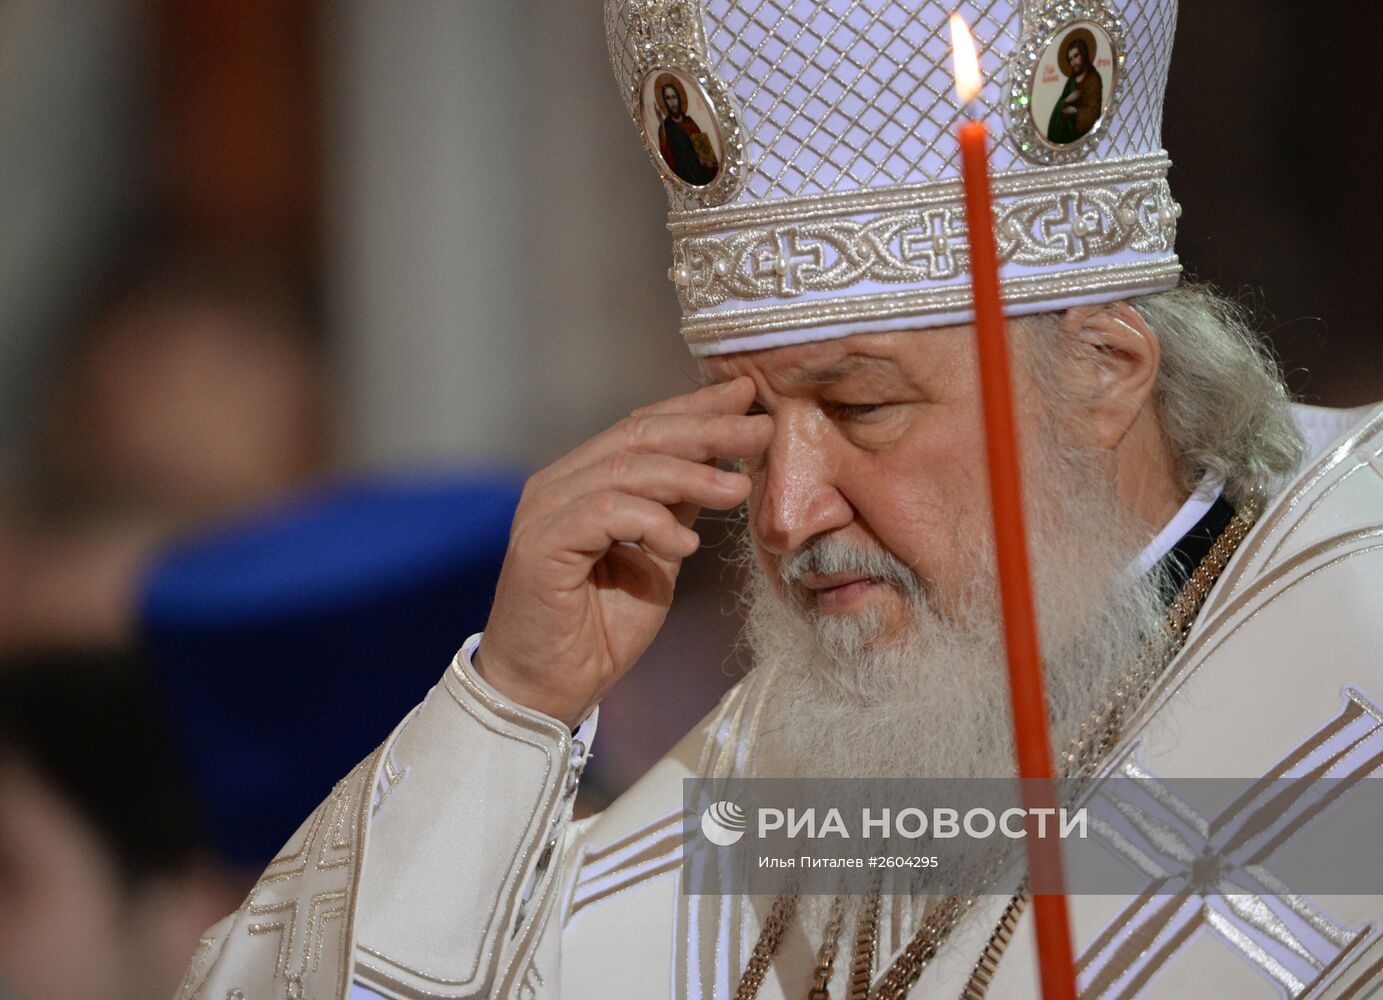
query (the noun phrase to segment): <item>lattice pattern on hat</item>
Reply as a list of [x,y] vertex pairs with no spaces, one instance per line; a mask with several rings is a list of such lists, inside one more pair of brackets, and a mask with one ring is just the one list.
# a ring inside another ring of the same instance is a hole
[[[934,181],[957,173],[954,131],[960,115],[952,77],[948,23],[951,4],[925,0],[705,0],[706,41],[715,72],[731,86],[742,108],[750,160],[746,198],[758,199]],[[1121,6],[1130,54],[1119,107],[1096,158],[1151,152],[1159,145],[1161,109],[1175,8],[1174,0],[1127,0]],[[1022,36],[1022,12],[1012,0],[972,0],[959,6],[977,36],[986,86],[981,98],[994,124],[1001,128],[1006,116],[1008,63]],[[996,171],[1023,167],[1013,146],[1002,145],[992,156]]]
[[1115,5],[1124,21],[1128,52],[1125,82],[1106,138],[1092,155],[1096,158],[1151,152],[1161,148],[1161,124],[1177,11],[1177,0],[1126,0]]
[[[706,5],[707,39],[716,73],[731,85],[741,105],[751,161],[747,189],[750,196],[761,198],[930,181],[955,171],[954,126],[959,116],[950,61],[947,3],[898,0],[851,0],[845,3],[808,3],[801,0],[711,0]],[[992,111],[1003,108],[1000,83],[1008,56],[1016,46],[1022,25],[1011,2],[996,0],[963,6],[981,47],[981,65],[989,82],[981,99]],[[1007,168],[1002,156],[995,168]]]

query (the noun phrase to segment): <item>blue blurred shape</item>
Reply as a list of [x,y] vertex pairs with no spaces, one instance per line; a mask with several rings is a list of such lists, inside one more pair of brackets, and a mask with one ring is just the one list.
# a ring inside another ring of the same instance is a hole
[[141,592],[142,637],[199,794],[212,845],[232,863],[261,868],[338,780],[383,739],[439,677],[467,635],[484,627],[523,479],[513,472],[489,470],[362,480],[328,487],[175,544],[154,561]]

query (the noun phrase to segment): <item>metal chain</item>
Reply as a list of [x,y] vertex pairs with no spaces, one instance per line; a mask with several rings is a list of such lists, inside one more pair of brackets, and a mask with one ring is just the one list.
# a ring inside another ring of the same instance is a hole
[[[1117,681],[1106,704],[1095,711],[1062,755],[1062,777],[1080,780],[1091,778],[1124,729],[1125,718],[1140,705],[1162,672],[1180,650],[1209,593],[1262,510],[1261,498],[1252,498],[1234,516],[1169,605],[1163,639],[1150,639],[1136,665]],[[935,907],[881,980],[878,990],[857,994],[855,985],[863,935],[857,935],[851,979],[851,1000],[904,1000],[949,935],[979,897],[950,895]],[[796,908],[797,894],[789,892],[776,897],[735,994],[735,1000],[754,1000]],[[983,1000],[989,983],[1027,905],[1030,893],[1024,887],[1011,898],[962,994],[961,1000]],[[835,904],[818,959],[817,976],[810,1000],[825,1000],[840,928],[840,918]],[[825,984],[821,981],[822,960],[831,944]],[[877,899],[875,895],[873,935],[877,944]],[[872,948],[866,963],[873,968]]]
[[872,981],[878,946],[878,933],[881,898],[879,890],[875,889],[867,898],[859,919],[853,949],[848,992],[848,1000],[867,1000]]
[[[1122,680],[1104,714],[1103,729],[1098,739],[1091,739],[1083,728],[1085,758],[1068,751],[1064,756],[1066,777],[1092,777],[1104,750],[1116,745],[1121,734],[1124,711],[1140,704],[1164,669],[1181,649],[1194,621],[1230,559],[1261,513],[1261,503],[1255,498],[1238,511],[1171,603],[1166,621],[1168,640],[1159,653],[1150,648],[1140,665]],[[971,974],[959,1000],[984,1000],[998,965],[1016,930],[1018,922],[1030,901],[1030,894],[1025,885],[1010,899]],[[1124,704],[1117,704],[1121,690],[1125,693]],[[1096,716],[1092,729],[1102,725]],[[1072,750],[1082,745],[1079,737]]]
[[830,1000],[829,985],[834,973],[834,964],[838,949],[838,944],[844,916],[844,894],[838,894],[833,901],[828,921],[823,933],[823,939],[818,954],[814,985],[808,992],[808,1000]]
[[1009,901],[977,962],[959,1000],[984,1000],[1000,960],[1005,952],[1017,928],[1018,922],[1030,901],[1032,895],[1023,887]]
[[798,895],[794,892],[780,894],[774,901],[735,993],[735,1000],[753,1000],[756,996],[782,938],[794,915],[798,904]]
[[1093,776],[1103,759],[1125,731],[1128,718],[1144,701],[1173,658],[1178,655],[1200,610],[1230,559],[1259,516],[1262,502],[1254,499],[1236,513],[1171,602],[1164,623],[1164,637],[1150,639],[1133,667],[1116,681],[1105,704],[1094,711],[1070,745],[1061,753],[1063,778],[1083,781]]

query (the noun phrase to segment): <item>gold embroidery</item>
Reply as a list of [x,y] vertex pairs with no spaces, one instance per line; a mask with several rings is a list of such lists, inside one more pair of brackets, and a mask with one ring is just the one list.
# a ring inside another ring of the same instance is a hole
[[[956,202],[903,208],[872,215],[785,223],[777,226],[741,228],[722,235],[685,236],[674,241],[673,269],[683,310],[696,311],[734,300],[792,299],[807,293],[839,293],[864,283],[918,284],[962,281],[969,270],[969,246],[963,204]],[[1000,263],[1036,268],[1113,257],[1126,251],[1163,255],[1170,252],[1175,242],[1177,210],[1165,179],[1149,179],[1106,186],[1060,187],[997,204],[995,227]]]
[[[1260,513],[1258,506],[1250,505],[1235,514],[1170,605],[1166,622],[1167,640],[1150,640],[1144,657],[1115,686],[1106,705],[1098,710],[1062,756],[1062,776],[1081,780],[1092,776],[1185,638],[1191,624],[1220,574]],[[877,1000],[903,1000],[978,897],[949,895],[927,915],[921,927],[881,979],[878,988],[868,996]],[[735,995],[735,1000],[753,1000],[796,908],[796,893],[780,894],[769,913]],[[971,975],[964,992],[965,1000],[983,1000],[989,983],[1026,903],[1027,889],[1021,889],[1011,901]]]

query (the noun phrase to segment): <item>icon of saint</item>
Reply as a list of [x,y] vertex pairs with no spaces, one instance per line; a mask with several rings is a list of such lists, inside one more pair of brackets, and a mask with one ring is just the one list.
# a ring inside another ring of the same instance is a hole
[[1103,111],[1104,83],[1100,73],[1094,66],[1092,36],[1088,30],[1078,29],[1063,41],[1061,60],[1067,78],[1063,91],[1052,112],[1047,132],[1047,140],[1055,145],[1068,145],[1087,135],[1100,118]]
[[661,156],[669,168],[682,180],[694,186],[706,186],[713,182],[719,171],[718,158],[710,136],[704,132],[687,112],[686,91],[681,81],[673,74],[664,73],[654,83],[655,99],[659,113],[658,144]]

